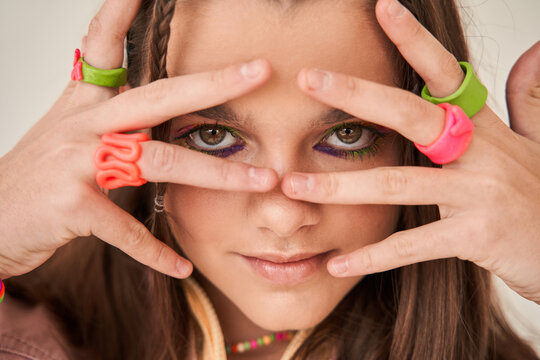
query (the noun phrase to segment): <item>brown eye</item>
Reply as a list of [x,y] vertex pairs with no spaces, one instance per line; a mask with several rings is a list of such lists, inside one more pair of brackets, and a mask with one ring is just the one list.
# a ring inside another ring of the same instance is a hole
[[349,125],[343,126],[342,128],[338,129],[335,133],[338,139],[342,142],[346,144],[352,144],[356,142],[361,138],[363,131],[362,127],[357,125],[351,124]]
[[227,132],[225,129],[213,126],[205,126],[200,129],[199,132],[201,140],[208,145],[217,145],[221,143],[225,139]]
[[221,150],[236,145],[241,145],[245,143],[239,136],[235,135],[234,129],[216,124],[205,124],[196,127],[186,134],[183,135],[176,138],[176,140],[180,140],[191,148],[202,151],[212,151]]
[[346,123],[332,129],[329,135],[326,136],[322,142],[322,146],[329,146],[336,149],[345,150],[357,150],[369,147],[378,136],[375,132],[368,127],[361,125],[363,124],[350,123]]

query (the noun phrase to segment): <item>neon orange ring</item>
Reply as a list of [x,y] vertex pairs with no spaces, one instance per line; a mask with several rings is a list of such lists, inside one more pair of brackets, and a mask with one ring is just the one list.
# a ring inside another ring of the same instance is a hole
[[112,133],[102,135],[102,145],[96,149],[94,160],[95,165],[98,170],[96,174],[96,181],[99,186],[106,189],[114,189],[125,186],[140,186],[148,182],[140,177],[140,170],[136,163],[140,158],[142,151],[140,143],[149,140],[148,134],[142,133],[124,134]]

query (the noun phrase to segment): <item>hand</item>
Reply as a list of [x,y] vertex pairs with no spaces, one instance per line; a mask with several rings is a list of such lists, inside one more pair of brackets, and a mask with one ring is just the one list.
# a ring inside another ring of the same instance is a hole
[[[423,226],[395,233],[385,239],[329,261],[327,270],[335,276],[355,276],[384,271],[406,265],[429,260],[453,257],[471,261],[499,276],[512,288],[523,296],[540,304],[540,100],[537,95],[540,82],[540,45],[536,45],[518,64],[511,77],[508,98],[513,132],[486,106],[472,119],[475,124],[471,145],[459,159],[440,168],[416,167],[384,167],[352,172],[307,174],[288,174],[282,181],[282,190],[288,197],[318,203],[345,204],[365,204],[438,205],[441,220]],[[305,68],[298,76],[299,87],[307,94],[324,103],[360,118],[394,129],[407,138],[422,145],[431,144],[443,130],[444,110],[407,91],[337,73],[326,72],[326,87],[313,89],[314,74]],[[391,0],[379,0],[376,9],[378,21],[404,57],[426,82],[430,93],[437,97],[447,96],[457,90],[463,79],[463,73],[456,59],[406,10],[395,18],[386,11]]]
[[[219,71],[195,74],[161,80],[117,95],[118,91],[79,82],[71,82],[53,107],[22,139],[10,152],[0,159],[0,279],[27,273],[46,261],[59,247],[79,236],[94,235],[123,251],[138,261],[166,274],[177,277],[188,277],[192,270],[192,264],[154,237],[141,223],[110,201],[95,182],[94,152],[101,143],[100,138],[104,133],[129,131],[152,127],[179,115],[214,106],[241,95],[261,85],[270,75],[270,67],[267,61],[258,61],[260,71],[254,79],[243,76],[242,65],[234,65]],[[143,178],[155,182],[173,182],[217,189],[240,191],[267,191],[277,185],[277,174],[271,169],[256,169],[246,164],[233,162],[188,150],[179,146],[156,141],[142,142],[142,156],[138,163]],[[90,26],[86,44],[85,61],[102,69],[118,68],[122,65],[123,39],[138,10],[140,0],[107,0]]]

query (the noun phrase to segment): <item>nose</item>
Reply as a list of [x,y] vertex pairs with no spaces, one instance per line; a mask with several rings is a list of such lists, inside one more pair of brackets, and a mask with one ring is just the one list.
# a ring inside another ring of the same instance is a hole
[[280,238],[288,238],[293,236],[298,232],[302,230],[306,230],[311,226],[315,225],[320,222],[320,205],[291,199],[285,196],[281,191],[279,185],[272,192],[253,194],[251,201],[249,214],[251,223],[261,230],[270,232]]
[[[281,189],[281,185],[279,184],[272,190],[265,193],[251,193],[250,209],[251,223],[255,225],[258,229],[269,232],[280,238],[289,238],[293,236],[301,230],[305,231],[317,224],[321,221],[321,205],[292,199],[284,195]],[[267,154],[264,163],[256,165],[272,168],[276,171],[281,180],[285,173],[293,171],[310,171],[310,165],[297,156],[293,148],[282,146],[274,146],[271,154]]]

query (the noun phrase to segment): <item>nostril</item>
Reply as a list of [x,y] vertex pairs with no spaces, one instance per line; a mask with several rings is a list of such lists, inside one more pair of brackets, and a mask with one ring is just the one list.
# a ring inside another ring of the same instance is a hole
[[252,229],[265,229],[272,232],[265,235],[272,237],[287,238],[295,237],[300,230],[305,235],[306,231],[310,231],[316,225],[321,221],[321,214],[323,205],[294,199],[290,198],[284,194],[281,186],[276,186],[273,190],[266,192],[255,192],[249,193],[246,210],[247,222]]
[[289,232],[285,229],[281,229],[265,227],[261,227],[260,229],[266,232],[272,233],[270,234],[274,237],[276,237],[282,239],[287,239],[292,238],[299,235],[300,234],[305,230],[307,230],[308,226],[307,225],[303,225],[301,226],[293,229],[289,229]]

